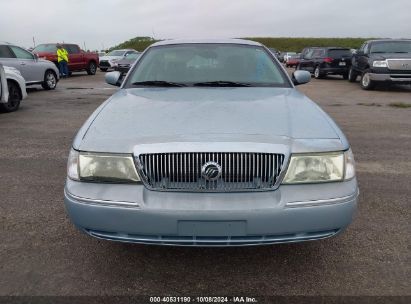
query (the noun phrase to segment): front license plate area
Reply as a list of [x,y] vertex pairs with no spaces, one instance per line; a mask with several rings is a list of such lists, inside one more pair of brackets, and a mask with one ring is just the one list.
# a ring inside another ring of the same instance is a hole
[[178,221],[178,234],[181,236],[242,236],[246,236],[246,221]]
[[346,62],[340,62],[339,65],[342,66],[346,66]]

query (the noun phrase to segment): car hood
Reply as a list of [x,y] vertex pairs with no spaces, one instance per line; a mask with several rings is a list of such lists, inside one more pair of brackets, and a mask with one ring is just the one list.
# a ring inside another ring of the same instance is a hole
[[120,90],[115,94],[92,115],[79,132],[73,146],[79,150],[99,152],[131,153],[136,145],[145,144],[180,142],[234,142],[281,143],[289,145],[298,140],[306,145],[316,146],[315,140],[327,142],[331,150],[345,149],[343,136],[335,124],[317,105],[295,89],[271,88],[138,88]]
[[116,62],[119,64],[130,64],[130,65],[134,63],[137,59],[138,58],[130,59],[125,58],[123,59],[122,59]]
[[124,58],[123,56],[103,56],[99,58],[100,61],[105,60],[107,61],[115,59],[118,60]]
[[370,57],[375,60],[395,59],[411,59],[411,53],[373,53],[375,54],[370,54]]

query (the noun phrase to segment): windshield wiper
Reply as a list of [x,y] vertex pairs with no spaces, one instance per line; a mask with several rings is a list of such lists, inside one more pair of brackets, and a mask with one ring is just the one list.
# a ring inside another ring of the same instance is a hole
[[252,86],[251,84],[247,83],[236,82],[228,81],[211,81],[209,82],[202,82],[194,83],[193,86],[215,87],[248,87]]
[[132,83],[132,85],[141,86],[147,86],[164,87],[184,87],[187,85],[180,83],[176,83],[167,81],[157,80],[154,80],[150,81],[146,81],[136,82]]

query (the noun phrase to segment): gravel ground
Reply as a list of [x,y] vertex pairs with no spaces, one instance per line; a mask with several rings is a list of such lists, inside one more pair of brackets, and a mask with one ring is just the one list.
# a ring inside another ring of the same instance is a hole
[[389,103],[400,102],[411,103],[411,87],[398,87],[368,92],[361,90],[358,85],[337,78],[314,81],[298,88],[321,105],[340,125],[351,142],[358,164],[358,176],[361,193],[358,213],[352,225],[340,236],[327,240],[295,244],[245,248],[175,248],[115,243],[93,239],[77,231],[67,217],[63,203],[63,192],[67,154],[76,131],[86,119],[116,89],[104,84],[104,75],[87,76],[83,73],[61,81],[56,91],[44,91],[39,88],[30,89],[29,96],[17,113],[0,114],[1,143],[0,148],[0,295],[155,295],[172,294],[179,295],[194,294],[213,295],[238,293],[256,295],[411,295],[409,280],[411,276],[410,266],[411,140],[411,109],[390,107]]

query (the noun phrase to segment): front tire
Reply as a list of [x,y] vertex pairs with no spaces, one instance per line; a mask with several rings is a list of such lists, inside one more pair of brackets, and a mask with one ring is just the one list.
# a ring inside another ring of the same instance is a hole
[[361,77],[361,88],[365,90],[371,90],[375,88],[375,82],[371,80],[369,70],[368,70],[364,72]]
[[51,70],[47,70],[44,77],[44,82],[42,83],[42,87],[46,90],[53,90],[56,88],[57,84],[57,78],[56,74],[52,71]]
[[356,82],[358,75],[353,69],[352,66],[349,70],[348,75],[348,81],[351,82]]
[[97,70],[97,65],[96,63],[92,61],[92,62],[89,63],[87,68],[86,70],[88,75],[95,75]]
[[8,86],[9,94],[8,102],[4,104],[0,102],[0,111],[10,113],[8,112],[13,112],[18,110],[20,103],[22,99],[22,94],[19,85],[13,81],[7,81]]

